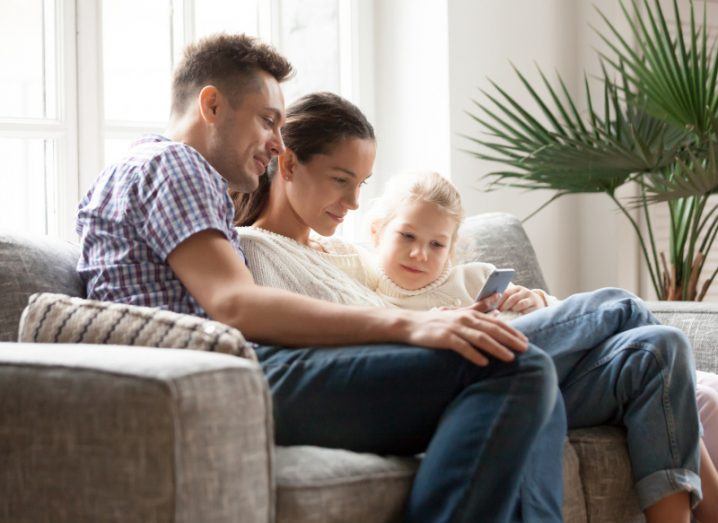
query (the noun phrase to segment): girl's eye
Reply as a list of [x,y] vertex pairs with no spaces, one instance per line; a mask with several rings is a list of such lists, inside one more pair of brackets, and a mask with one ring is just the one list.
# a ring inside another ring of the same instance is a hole
[[433,241],[431,245],[436,248],[438,249],[443,248],[446,246],[444,245],[439,242]]
[[414,235],[410,233],[401,232],[399,233],[402,237],[403,238],[408,240],[412,240],[414,239]]

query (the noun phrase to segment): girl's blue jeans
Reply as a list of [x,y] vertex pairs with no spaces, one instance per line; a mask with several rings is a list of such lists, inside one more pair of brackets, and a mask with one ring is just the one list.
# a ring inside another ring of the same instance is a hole
[[375,345],[329,348],[288,348],[258,345],[256,351],[273,395],[277,445],[315,445],[383,454],[406,455],[424,454],[405,508],[407,522],[450,522],[561,521],[563,447],[567,429],[614,423],[625,427],[636,489],[642,509],[677,491],[690,491],[694,505],[701,497],[698,463],[699,426],[695,398],[694,371],[690,345],[680,330],[659,325],[640,300],[620,288],[573,295],[561,303],[518,318],[511,323],[529,337],[529,349],[510,363],[493,361],[486,367],[477,367],[453,352],[400,345]]

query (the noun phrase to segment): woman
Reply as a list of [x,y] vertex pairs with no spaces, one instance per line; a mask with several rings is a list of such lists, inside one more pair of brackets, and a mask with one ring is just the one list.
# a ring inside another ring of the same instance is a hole
[[[637,298],[615,289],[571,297],[559,305],[522,317],[513,324],[529,338],[532,354],[547,351],[552,358],[567,410],[565,414],[561,394],[553,404],[540,406],[551,413],[528,459],[520,491],[520,512],[527,521],[561,521],[561,462],[566,416],[571,428],[617,422],[627,427],[629,447],[640,503],[649,522],[690,520],[690,508],[700,500],[698,419],[695,405],[693,369],[689,344],[681,331],[659,325]],[[373,129],[358,109],[335,95],[320,93],[304,97],[290,107],[282,134],[287,149],[252,195],[236,195],[237,225],[254,227],[241,230],[244,251],[256,281],[343,303],[377,305],[376,300],[347,275],[354,271],[361,282],[361,264],[351,252],[344,252],[340,242],[310,237],[311,230],[322,236],[331,236],[348,211],[357,209],[360,187],[371,174],[375,151]],[[325,412],[324,398],[296,397],[294,385],[312,377],[313,366],[302,366],[295,351],[261,346],[257,350],[275,399],[279,443],[313,443],[381,453],[427,453],[415,480],[407,508],[408,520],[449,520],[471,506],[463,492],[457,492],[458,500],[448,500],[453,516],[437,508],[427,517],[427,503],[414,503],[428,487],[446,479],[437,475],[432,450],[445,436],[436,423],[451,417],[451,400],[429,387],[425,394],[443,402],[435,421],[384,438],[371,436],[357,442],[358,423],[371,423],[371,416],[364,417],[354,410],[310,428],[301,413],[313,409]],[[417,400],[417,409],[433,408],[423,396]],[[646,433],[653,437],[649,445],[643,439]],[[389,371],[380,379],[392,381]],[[523,431],[522,420],[516,420],[518,430]],[[444,381],[457,378],[447,373]]]

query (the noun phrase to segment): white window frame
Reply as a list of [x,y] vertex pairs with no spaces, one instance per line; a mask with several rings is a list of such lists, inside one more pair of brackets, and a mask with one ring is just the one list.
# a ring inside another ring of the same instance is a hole
[[[58,112],[56,119],[0,119],[0,137],[50,139],[56,143],[56,177],[48,177],[55,197],[53,208],[57,213],[49,221],[48,234],[70,240],[76,240],[74,226],[77,204],[104,166],[105,138],[134,138],[149,132],[163,132],[167,122],[105,122],[103,107],[102,21],[101,2],[96,0],[55,0],[57,65],[56,69],[58,98],[57,102]],[[360,0],[339,0],[340,94],[362,107],[371,121],[373,115],[373,90],[371,20],[371,4]],[[172,24],[173,54],[176,61],[184,46],[194,38],[194,9],[196,0],[173,0]],[[261,39],[278,45],[280,0],[265,0],[258,3],[258,31]]]
[[54,170],[57,176],[47,176],[47,184],[52,189],[48,192],[53,197],[52,210],[56,212],[48,221],[48,234],[65,238],[74,237],[74,212],[76,208],[79,191],[77,144],[78,137],[77,133],[76,62],[74,37],[75,31],[75,3],[71,0],[54,0],[54,44],[56,51],[55,77],[57,114],[55,118],[0,118],[0,138],[10,138],[52,140],[55,144]]

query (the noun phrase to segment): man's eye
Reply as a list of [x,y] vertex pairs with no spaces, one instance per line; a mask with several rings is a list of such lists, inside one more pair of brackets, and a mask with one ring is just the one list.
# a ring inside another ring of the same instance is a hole
[[264,121],[268,126],[273,127],[274,125],[274,121],[273,119],[268,117],[264,117],[263,119]]

